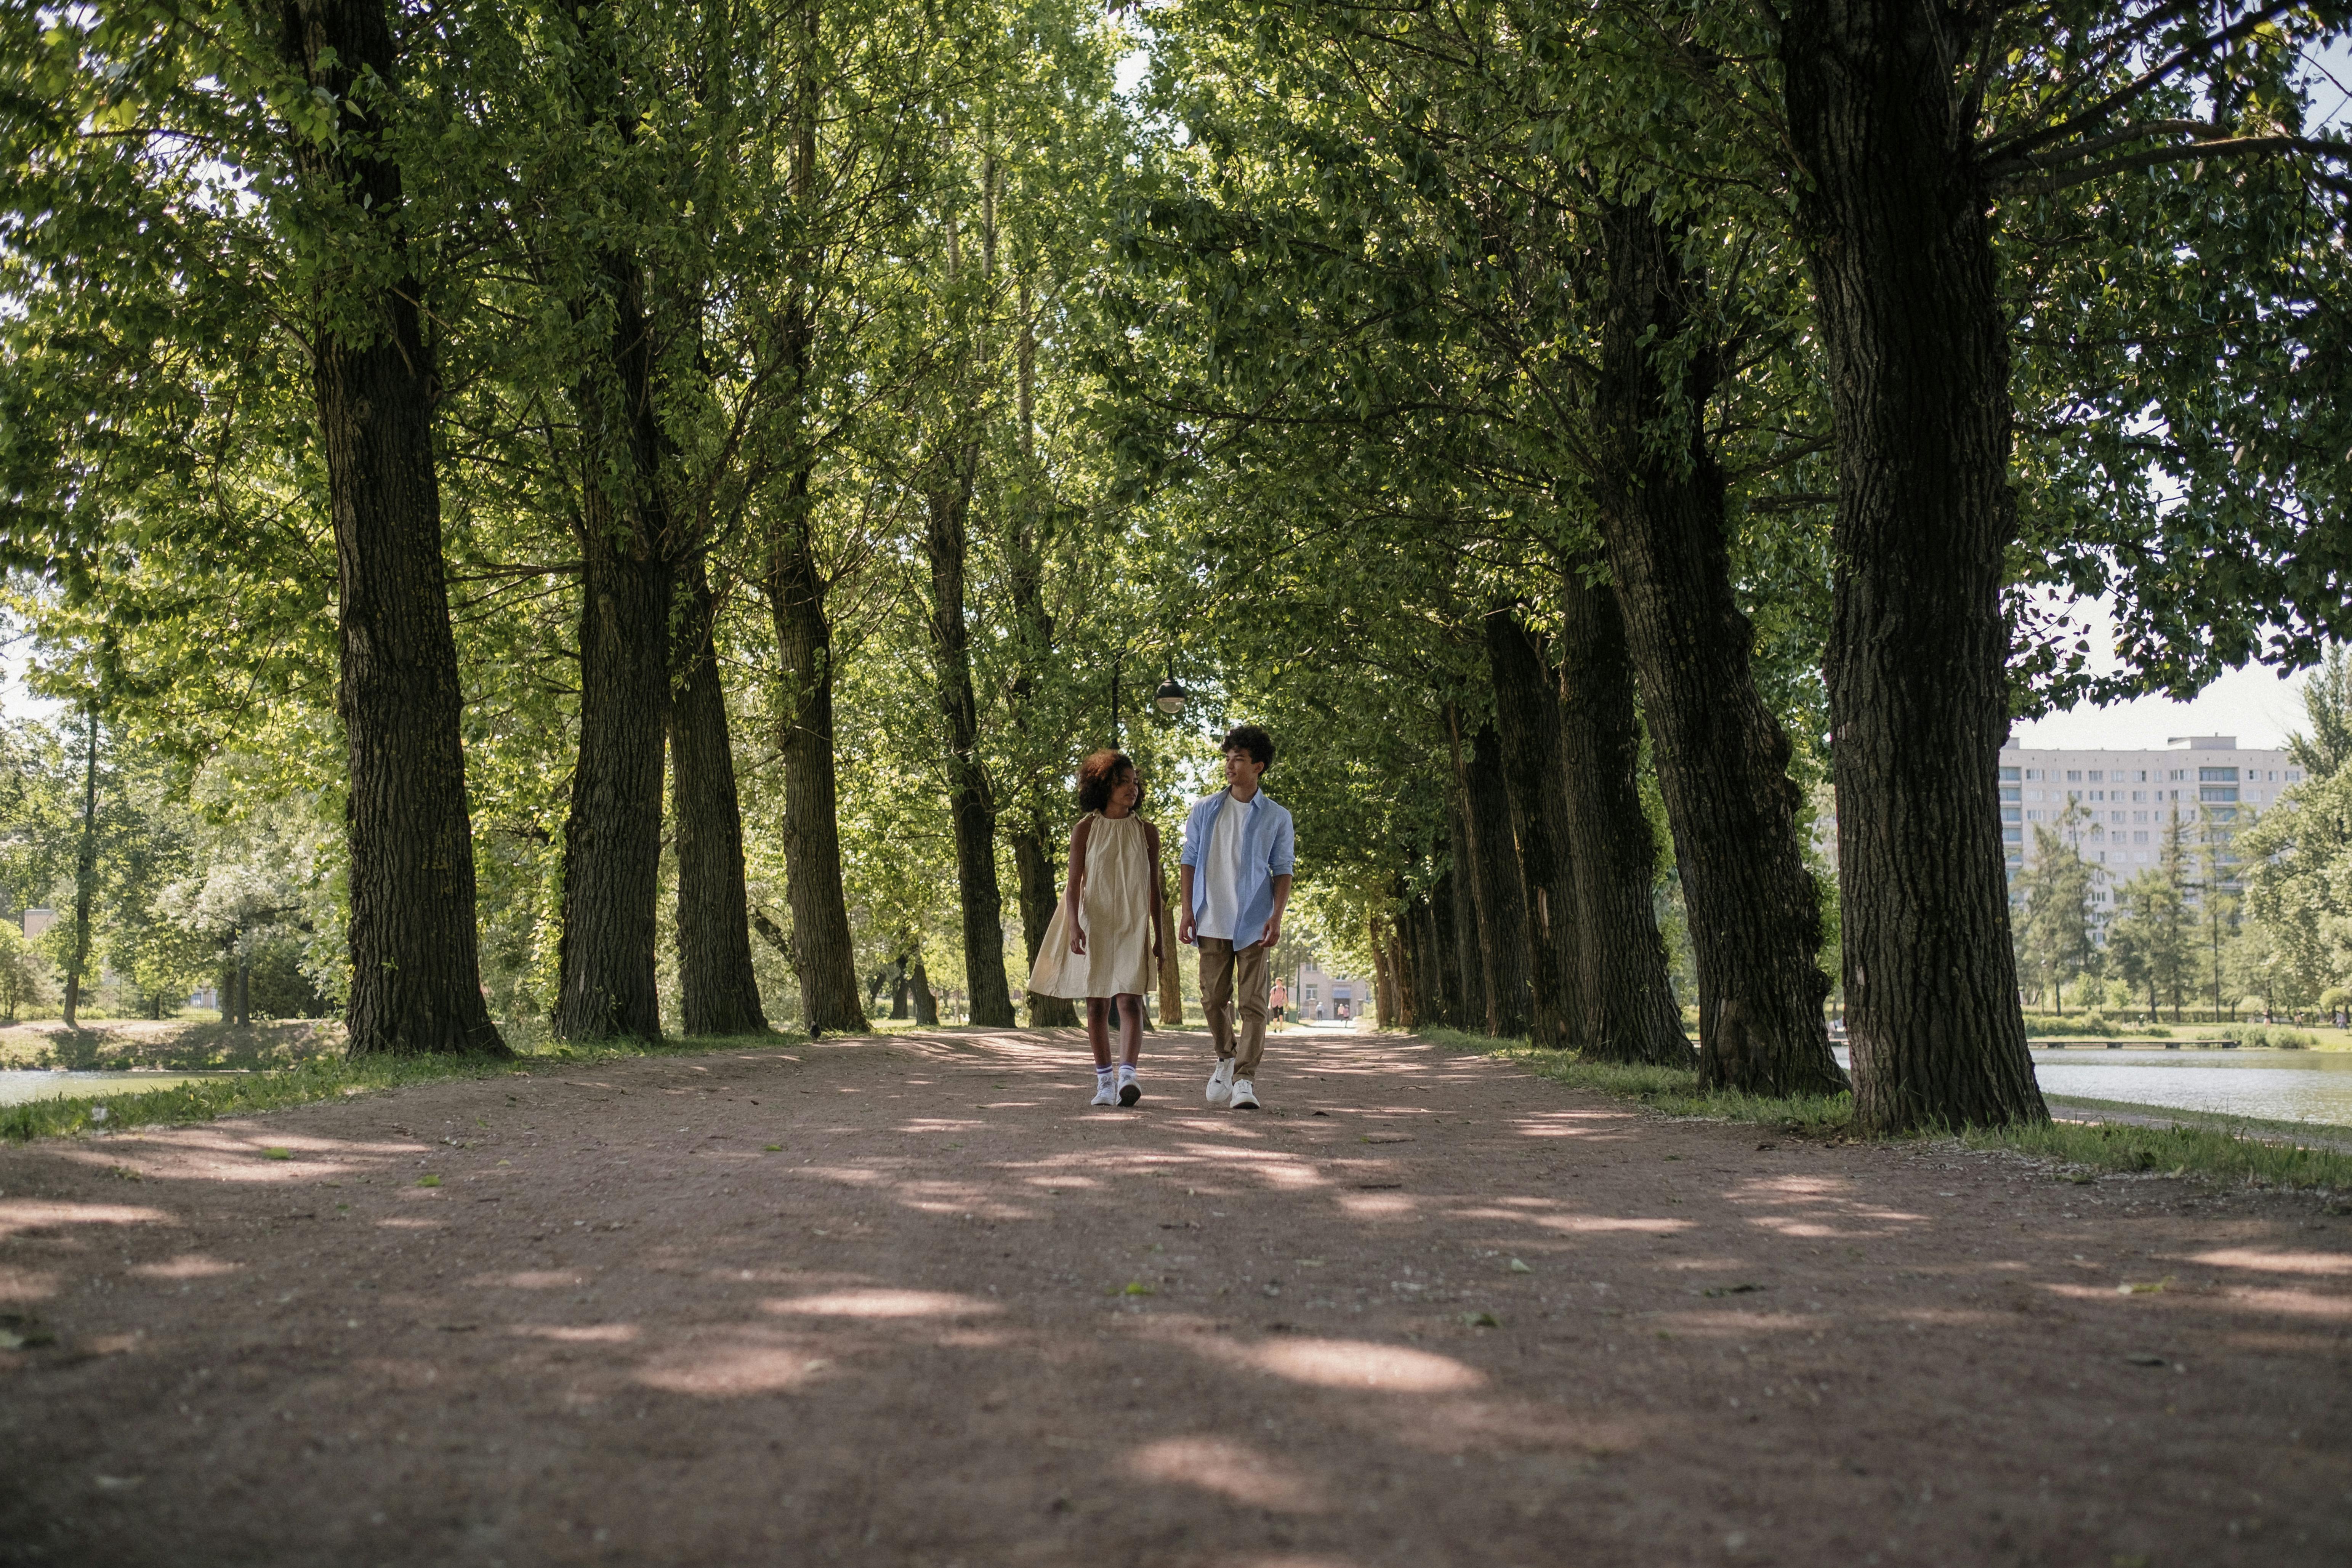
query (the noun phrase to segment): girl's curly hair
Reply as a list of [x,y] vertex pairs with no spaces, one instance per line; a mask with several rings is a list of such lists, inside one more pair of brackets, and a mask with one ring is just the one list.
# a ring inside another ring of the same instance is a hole
[[1106,749],[1091,753],[1081,762],[1077,773],[1077,805],[1082,813],[1103,811],[1108,806],[1123,772],[1133,772],[1134,764],[1130,757],[1120,752]]

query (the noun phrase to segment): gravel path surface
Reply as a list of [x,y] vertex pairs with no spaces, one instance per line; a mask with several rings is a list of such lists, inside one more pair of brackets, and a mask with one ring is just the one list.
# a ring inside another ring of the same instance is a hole
[[2320,1200],[2150,1176],[2074,1182],[2015,1158],[1934,1145],[1828,1146],[1656,1117],[1402,1037],[1287,1034],[1270,1046],[1261,1115],[1204,1110],[1205,1037],[1151,1035],[1140,1108],[1094,1111],[1082,1044],[1066,1035],[967,1031],[647,1058],[400,1091],[232,1122],[0,1149],[0,1563],[48,1564],[1059,1563],[1323,1568],[1388,1563],[2345,1564],[2352,1544],[2352,1222]]

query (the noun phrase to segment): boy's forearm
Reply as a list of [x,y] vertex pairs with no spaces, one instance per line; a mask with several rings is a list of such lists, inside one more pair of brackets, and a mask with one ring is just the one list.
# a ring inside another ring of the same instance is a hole
[[1276,874],[1272,878],[1273,898],[1272,913],[1278,920],[1286,908],[1286,904],[1292,889],[1293,874]]

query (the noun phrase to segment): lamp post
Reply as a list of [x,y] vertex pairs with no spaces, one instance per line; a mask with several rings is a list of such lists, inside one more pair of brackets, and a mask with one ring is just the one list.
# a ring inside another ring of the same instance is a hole
[[[1153,706],[1171,719],[1181,714],[1190,695],[1174,676],[1171,652],[1168,657],[1167,678],[1156,689],[1152,698]],[[1111,694],[1111,742],[1113,751],[1119,749],[1121,721],[1120,695],[1125,649],[1115,658]]]

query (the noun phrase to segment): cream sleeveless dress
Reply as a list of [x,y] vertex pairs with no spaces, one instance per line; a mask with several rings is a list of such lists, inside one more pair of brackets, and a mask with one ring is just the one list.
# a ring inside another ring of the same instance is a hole
[[1089,813],[1090,826],[1085,851],[1082,925],[1088,951],[1083,955],[1070,952],[1069,899],[1060,900],[1039,948],[1028,988],[1066,999],[1146,994],[1153,987],[1154,966],[1151,955],[1152,869],[1143,824],[1135,815],[1115,819]]

